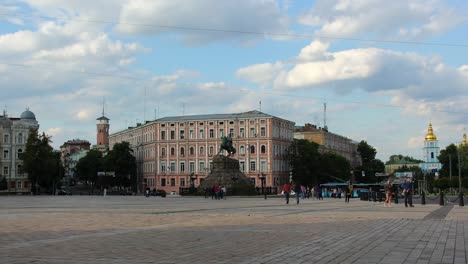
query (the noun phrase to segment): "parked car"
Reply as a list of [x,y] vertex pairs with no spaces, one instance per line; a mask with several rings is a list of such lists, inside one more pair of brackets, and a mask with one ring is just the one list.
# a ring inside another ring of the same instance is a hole
[[165,190],[157,190],[153,189],[153,191],[151,193],[152,196],[157,196],[166,197],[167,194]]

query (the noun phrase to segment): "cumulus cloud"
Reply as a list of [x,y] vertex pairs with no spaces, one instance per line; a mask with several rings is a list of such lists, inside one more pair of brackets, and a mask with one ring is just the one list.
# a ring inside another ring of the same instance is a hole
[[242,68],[237,70],[236,75],[239,78],[248,80],[262,85],[263,86],[271,84],[272,82],[284,67],[283,63],[279,62],[274,63],[266,63],[253,65]]
[[374,35],[394,37],[417,38],[438,34],[454,27],[466,21],[468,17],[454,8],[444,1],[433,0],[389,1],[382,0],[368,1],[346,0],[318,0],[309,11],[300,16],[299,22],[305,25],[319,27],[317,35],[336,37],[347,37],[363,35],[367,36]]

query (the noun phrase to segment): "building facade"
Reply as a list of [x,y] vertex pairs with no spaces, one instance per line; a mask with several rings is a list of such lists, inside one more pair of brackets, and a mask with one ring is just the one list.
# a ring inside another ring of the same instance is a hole
[[73,180],[74,174],[74,170],[76,166],[78,160],[86,154],[90,149],[91,143],[86,140],[74,139],[66,142],[60,147],[61,157],[61,161],[63,165],[64,169],[64,179],[68,185]]
[[437,157],[438,157],[440,153],[440,149],[437,138],[433,131],[432,125],[433,124],[429,123],[428,131],[425,137],[424,143],[423,154],[423,163],[420,164],[421,170],[424,172],[429,172],[436,173],[441,169],[442,165],[439,161]]
[[267,187],[279,187],[289,179],[289,166],[285,153],[293,139],[294,123],[286,120],[257,111],[251,111],[242,113],[182,116],[167,117],[147,122],[110,135],[109,143],[111,149],[114,144],[125,141],[129,142],[135,154],[137,162],[137,175],[140,180],[139,189],[147,188],[154,188],[178,192],[180,188],[197,187],[204,178],[209,174],[213,157],[218,154],[222,136],[230,136],[237,151],[232,157],[239,160],[241,170],[257,187],[261,185],[260,176],[266,177],[265,183]]
[[27,173],[24,173],[23,168],[23,162],[21,159],[22,154],[25,152],[27,140],[31,129],[38,129],[39,125],[33,112],[28,109],[21,114],[20,118],[10,118],[5,111],[1,117],[0,115],[0,148],[2,151],[0,158],[1,169],[0,174],[0,179],[5,178],[7,182],[7,191],[15,193],[24,193],[29,192],[31,187],[29,182]]
[[361,157],[358,151],[357,152],[358,143],[350,139],[340,135],[329,132],[328,129],[321,128],[311,124],[306,123],[304,126],[299,126],[295,128],[294,137],[296,139],[304,139],[319,144],[319,153],[325,153],[329,152],[337,154],[345,158],[349,161],[352,168],[359,167],[362,163]]

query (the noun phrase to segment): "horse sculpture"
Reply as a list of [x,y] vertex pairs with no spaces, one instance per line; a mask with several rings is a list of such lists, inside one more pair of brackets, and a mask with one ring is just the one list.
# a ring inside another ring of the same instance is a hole
[[236,149],[233,147],[232,142],[232,138],[228,136],[229,137],[222,136],[221,138],[222,142],[220,146],[220,151],[219,149],[218,155],[220,155],[221,154],[223,150],[226,150],[228,152],[228,156],[230,156],[236,153]]

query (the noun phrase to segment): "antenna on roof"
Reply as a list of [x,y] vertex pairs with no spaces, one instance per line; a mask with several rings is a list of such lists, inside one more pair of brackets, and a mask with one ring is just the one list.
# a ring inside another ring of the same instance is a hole
[[327,130],[328,128],[327,129],[327,125],[326,120],[327,122],[326,117],[326,105],[327,105],[325,101],[324,106],[324,129]]
[[102,107],[102,116],[105,116],[105,99],[103,96]]
[[5,103],[5,107],[3,112],[3,116],[6,117],[7,117],[7,106]]
[[262,105],[260,104],[262,104],[260,99],[259,104],[259,111],[262,112]]

